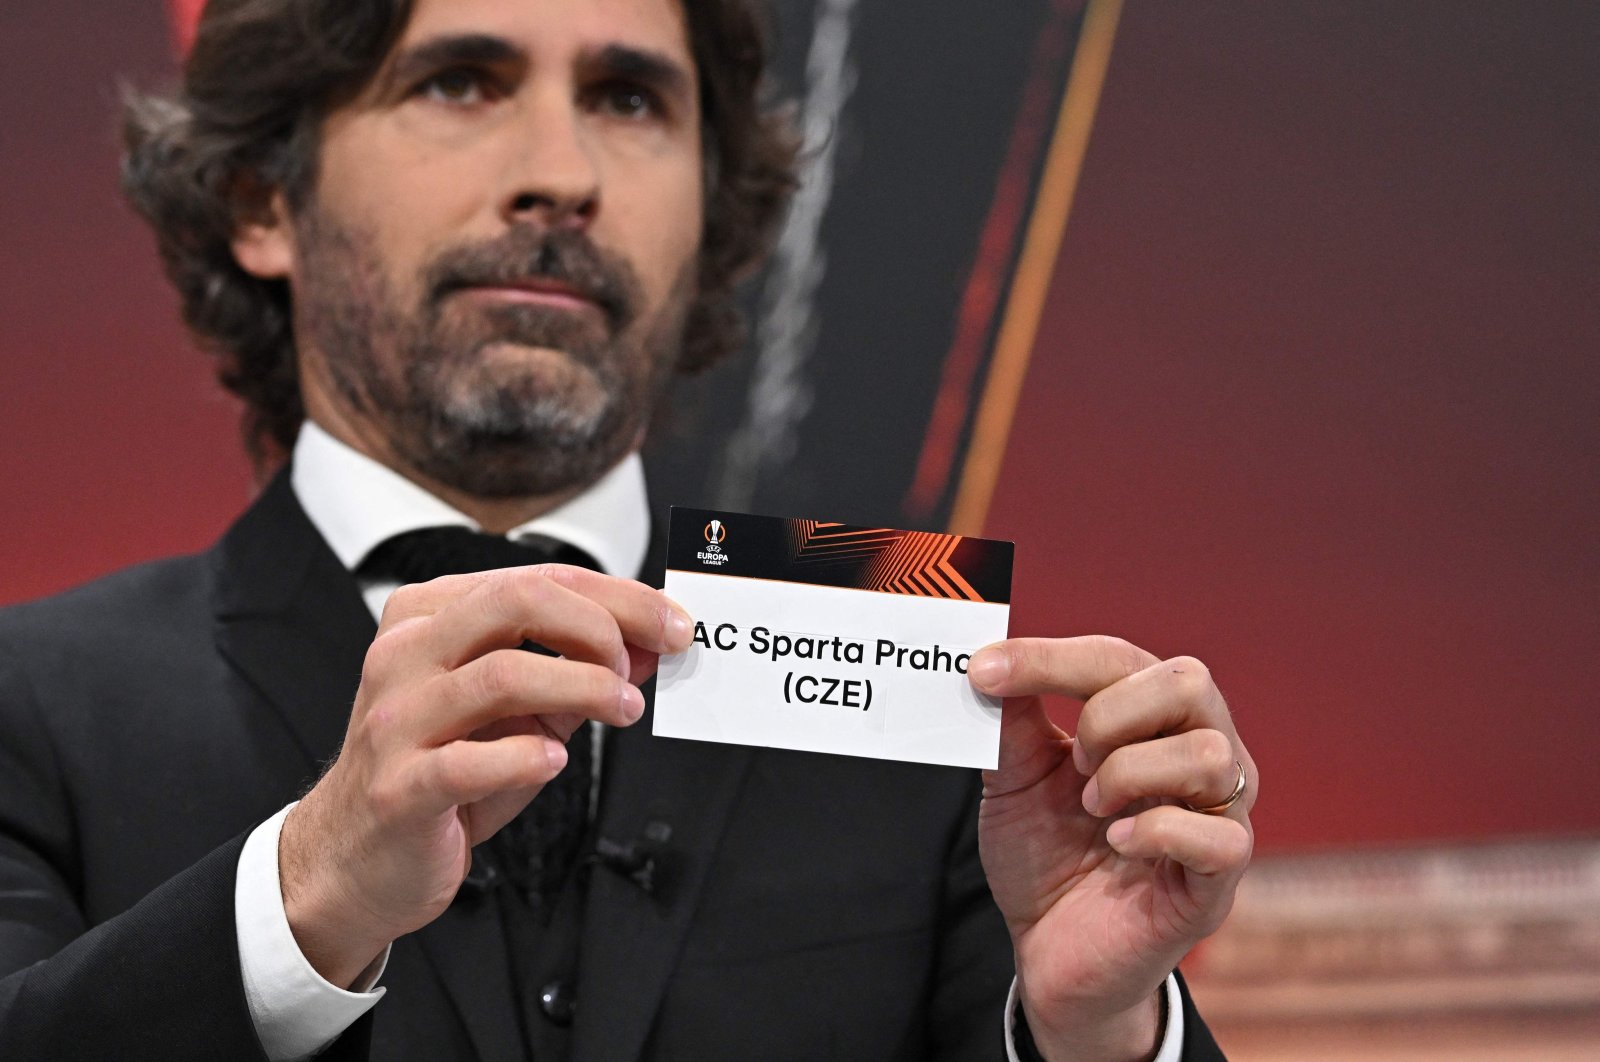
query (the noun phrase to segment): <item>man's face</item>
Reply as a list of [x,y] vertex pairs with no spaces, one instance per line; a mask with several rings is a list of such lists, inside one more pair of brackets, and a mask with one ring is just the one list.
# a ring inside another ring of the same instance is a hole
[[303,389],[311,415],[341,423],[363,448],[450,488],[485,498],[548,494],[589,483],[637,443],[674,363],[693,286],[702,224],[702,169],[697,80],[682,11],[676,0],[419,0],[409,24],[372,83],[325,119],[316,186],[286,235]]

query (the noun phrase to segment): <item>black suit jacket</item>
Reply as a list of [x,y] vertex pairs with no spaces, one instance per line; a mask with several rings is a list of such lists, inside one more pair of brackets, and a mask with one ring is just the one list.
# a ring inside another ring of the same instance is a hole
[[[242,991],[232,913],[236,861],[247,832],[309,786],[339,745],[374,624],[352,580],[316,533],[281,476],[210,553],[145,565],[56,598],[0,612],[0,1058],[262,1058]],[[1000,1020],[1012,964],[1007,939],[977,863],[975,772],[651,738],[648,720],[609,737],[598,832],[607,837],[636,838],[653,822],[673,828],[653,892],[610,872],[591,876],[582,927],[571,1057],[580,1062],[698,1059],[1003,1059]],[[431,926],[397,942],[383,980],[389,995],[333,1047],[330,1058],[523,1059],[499,907],[464,896]],[[1216,1050],[1191,1010],[1188,1058]]]

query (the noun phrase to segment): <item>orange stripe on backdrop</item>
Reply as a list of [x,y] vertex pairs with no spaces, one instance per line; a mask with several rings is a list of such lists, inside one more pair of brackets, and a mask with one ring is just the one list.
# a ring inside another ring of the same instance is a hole
[[951,534],[981,535],[1033,348],[1052,273],[1059,254],[1105,78],[1122,0],[1089,0],[1035,206],[1027,228],[1023,248],[998,335],[995,352],[977,414],[949,525]]
[[1083,0],[1052,0],[1047,20],[1035,40],[1023,93],[970,271],[958,305],[954,327],[911,486],[902,504],[912,520],[925,520],[950,488],[961,436],[971,414],[979,374],[1013,266],[1019,231],[1024,227],[1035,193],[1036,167],[1051,130],[1051,117],[1059,107],[1060,72],[1070,68],[1071,52],[1083,18]]
[[168,0],[167,5],[171,22],[175,47],[179,56],[186,56],[193,42],[199,18],[206,0]]

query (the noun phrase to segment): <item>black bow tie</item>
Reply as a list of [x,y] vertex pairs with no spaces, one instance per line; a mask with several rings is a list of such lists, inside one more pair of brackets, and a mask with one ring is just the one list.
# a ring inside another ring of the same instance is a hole
[[542,535],[528,535],[513,541],[503,536],[490,534],[458,526],[426,527],[400,534],[378,545],[360,565],[359,573],[376,578],[389,577],[404,583],[424,582],[442,576],[545,563],[563,563],[600,571],[600,565],[590,554],[570,544]]
[[[514,820],[477,850],[472,878],[486,885],[502,879],[513,885],[540,920],[547,921],[574,866],[579,861],[588,824],[592,777],[591,727],[585,725],[576,730],[567,744],[569,759],[565,767]],[[429,527],[397,535],[376,547],[358,569],[360,574],[373,578],[392,578],[404,583],[424,582],[442,576],[545,563],[565,563],[600,571],[599,563],[585,551],[544,535],[527,536],[517,541],[457,526]],[[526,642],[524,648],[553,655],[542,647]]]

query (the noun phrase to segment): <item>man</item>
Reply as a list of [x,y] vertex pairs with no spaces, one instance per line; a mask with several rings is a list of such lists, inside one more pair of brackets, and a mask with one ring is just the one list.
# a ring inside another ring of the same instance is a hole
[[[211,554],[151,565],[0,618],[0,1032],[4,1057],[757,1058],[1137,1058],[1214,1050],[1168,972],[1225,914],[1249,854],[1256,772],[1204,667],[1102,638],[1007,641],[973,657],[971,681],[1006,700],[1000,769],[977,780],[957,771],[651,739],[641,690],[660,656],[688,646],[691,617],[637,581],[647,523],[635,451],[669,376],[730,346],[730,287],[757,255],[788,194],[790,146],[756,101],[763,51],[747,5],[656,0],[212,0],[178,102],[144,101],[131,120],[128,188],[155,226],[191,325],[219,351],[225,380],[246,398],[259,447],[293,447],[293,461]],[[501,567],[484,535],[413,533],[434,524],[543,540],[556,563]],[[1086,700],[1075,741],[1047,722],[1039,697],[1054,691]]]

